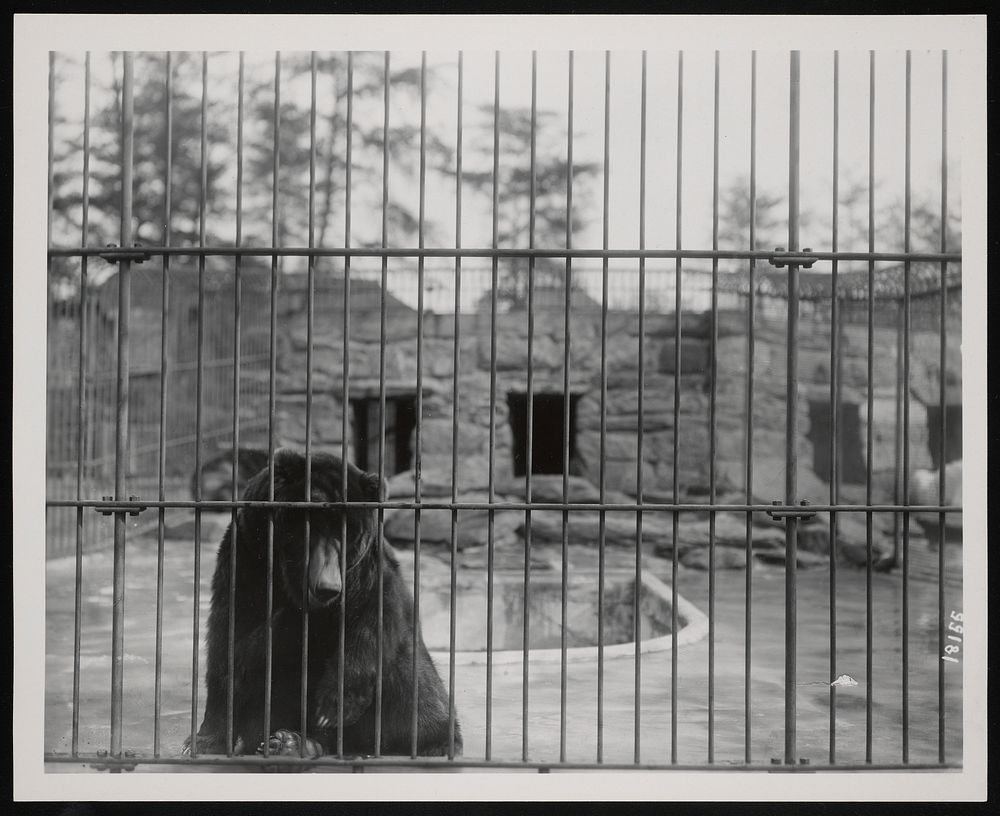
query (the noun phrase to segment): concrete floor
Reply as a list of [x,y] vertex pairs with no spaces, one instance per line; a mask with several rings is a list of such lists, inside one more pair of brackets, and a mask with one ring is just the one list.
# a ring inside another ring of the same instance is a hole
[[[130,537],[126,565],[125,693],[123,704],[123,747],[140,754],[152,753],[154,736],[156,537],[138,533]],[[191,729],[194,586],[195,565],[192,539],[166,541],[164,566],[160,750],[164,756],[176,755]],[[782,567],[755,564],[753,574],[751,705],[751,761],[765,764],[782,755],[784,742],[784,580]],[[797,754],[817,766],[829,760],[829,570],[822,567],[798,572]],[[720,763],[743,761],[745,737],[745,571],[718,571],[715,591],[713,760]],[[87,753],[109,748],[112,556],[109,549],[84,557],[80,681],[80,752]],[[841,566],[837,573],[837,674],[850,674],[859,684],[837,692],[836,757],[839,763],[864,762],[866,724],[865,571]],[[902,746],[901,580],[897,574],[874,574],[873,762],[900,762]],[[45,745],[48,752],[69,753],[72,721],[75,562],[71,556],[47,563]],[[937,585],[917,578],[909,586],[909,761],[937,762],[938,737]],[[677,650],[677,762],[702,764],[708,760],[708,637]],[[640,669],[639,757],[645,764],[671,761],[671,652],[643,654]],[[601,738],[604,762],[631,762],[635,759],[635,660],[629,657],[604,660]],[[597,661],[569,662],[566,675],[565,758],[570,761],[595,761],[599,737]],[[560,663],[529,663],[527,723],[529,760],[558,762],[561,748]],[[521,664],[493,666],[490,757],[519,760],[522,752],[523,676]],[[486,746],[486,674],[484,665],[456,665],[456,704],[465,740],[465,757],[484,758]],[[946,752],[950,761],[961,759],[961,664],[945,663]],[[205,514],[200,570],[200,627],[206,624],[215,549],[226,519]],[[676,577],[680,594],[708,613],[708,574],[682,568]],[[425,546],[421,555],[422,587],[448,576],[447,556]],[[670,584],[670,560],[644,555],[644,568]],[[633,552],[609,548],[608,568],[635,569]],[[571,568],[584,568],[594,560],[591,550],[571,546]],[[470,553],[461,574],[486,576],[481,557]],[[947,609],[961,609],[961,591],[950,585],[946,595]],[[558,548],[534,547],[539,559],[558,562]],[[519,568],[521,551],[509,554],[509,566]],[[197,677],[201,679],[205,650],[199,648]],[[923,538],[911,537],[911,548],[927,548]],[[198,724],[205,692],[198,688]],[[960,549],[949,555],[949,563],[960,563]],[[80,767],[50,765],[51,770],[76,770]],[[447,659],[439,667],[447,682]]]

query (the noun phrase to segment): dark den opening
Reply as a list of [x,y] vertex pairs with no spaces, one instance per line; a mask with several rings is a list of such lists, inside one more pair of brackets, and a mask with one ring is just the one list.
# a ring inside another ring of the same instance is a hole
[[[410,439],[416,424],[415,398],[411,396],[385,398],[385,423],[384,474],[388,477],[411,468],[412,453]],[[379,467],[379,399],[374,397],[351,399],[353,415],[353,437],[356,465],[363,470],[377,471]]]
[[[533,394],[532,474],[558,474],[563,472],[564,450],[564,417],[565,403],[563,394]],[[522,392],[509,392],[508,397],[509,419],[513,437],[513,454],[514,476],[524,476],[526,472],[527,430],[527,395]],[[569,416],[569,462],[576,460],[576,407],[579,395],[570,395]]]

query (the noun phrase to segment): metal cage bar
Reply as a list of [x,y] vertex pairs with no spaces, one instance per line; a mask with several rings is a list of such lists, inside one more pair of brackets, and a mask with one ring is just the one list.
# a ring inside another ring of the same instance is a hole
[[[452,512],[451,525],[451,549],[449,562],[448,631],[448,759],[455,759],[455,731],[457,727],[457,716],[455,710],[455,646],[458,635],[458,515]],[[451,492],[452,498],[458,498],[458,401],[452,405],[452,427]],[[455,242],[457,246],[461,227],[462,212],[461,201],[461,173],[458,173],[457,188],[455,206]],[[462,95],[461,91],[462,75],[462,64],[460,55],[459,68],[458,120],[461,128],[462,116]],[[456,344],[454,380],[454,393],[458,394],[458,353]],[[458,331],[459,315],[455,312],[455,342],[458,343]],[[460,275],[460,263],[456,257],[455,276]],[[497,70],[498,76],[500,55],[497,51]],[[490,521],[490,535],[492,536],[492,515]]]
[[[350,326],[350,274],[351,258],[344,257],[344,281],[342,306],[343,324],[341,399],[341,485],[346,487],[348,480],[349,440],[349,423],[348,419],[350,362],[349,348]],[[344,246],[351,246],[351,214],[353,123],[353,51],[347,53],[346,124],[345,128],[344,235]],[[346,592],[342,592],[338,604],[337,649],[337,723],[343,721],[344,675],[346,641]],[[337,728],[336,746],[332,746],[339,760],[344,758],[343,739],[343,729]],[[347,546],[340,546],[339,563],[342,577],[347,575]],[[346,504],[341,515],[340,541],[347,542]],[[343,498],[347,500],[347,492],[345,488]]]
[[[725,503],[659,502],[645,501],[639,505],[634,502],[548,502],[498,501],[491,504],[487,501],[443,501],[425,500],[419,504],[420,509],[465,510],[515,510],[576,509],[582,511],[598,511],[635,513],[637,509],[643,512],[664,511],[682,513],[709,511],[759,512],[772,511],[783,513],[802,510],[801,504],[773,503]],[[414,501],[395,500],[377,501],[343,500],[305,502],[300,500],[245,500],[206,500],[197,505],[206,510],[216,510],[249,507],[268,509],[330,509],[348,507],[416,510],[418,506]],[[809,504],[809,511],[848,513],[891,513],[896,512],[962,514],[963,505],[916,504],[906,505],[890,502],[867,504]],[[82,506],[108,510],[112,512],[164,507],[185,508],[193,509],[197,503],[192,500],[146,500],[135,498],[119,502],[106,499],[75,500],[71,499],[53,499],[46,501],[50,508]]]
[[[349,256],[344,258],[342,390],[343,397],[341,402],[342,432],[341,483],[344,488],[344,499],[347,499],[349,448],[348,443],[349,435],[348,412],[350,401],[350,302],[351,260]],[[352,244],[352,219],[353,121],[354,87],[354,52],[348,52],[347,61],[345,176],[345,206],[344,241],[346,247]],[[337,721],[342,723],[344,714],[346,626],[346,592],[341,592],[339,607],[338,656],[338,688]],[[345,504],[341,519],[341,542],[347,542],[347,522],[346,509],[351,505]],[[337,728],[337,758],[344,759],[343,729]],[[346,546],[342,546],[340,553],[341,575],[346,576],[348,567]]]
[[[492,283],[490,305],[490,394],[489,427],[490,440],[488,486],[491,508],[495,499],[495,460],[497,379],[496,374],[497,348],[497,324],[498,258],[494,256],[491,266]],[[492,247],[499,247],[499,225],[500,63],[500,52],[495,50],[493,70],[494,78],[492,144],[491,209]],[[493,663],[494,632],[493,621],[494,599],[495,590],[494,575],[495,543],[493,533],[494,516],[491,509],[489,518],[487,596],[487,741],[492,739]],[[456,555],[453,535],[452,559],[450,655],[454,652],[454,614],[456,585],[454,578]],[[450,662],[449,695],[450,727],[453,734],[454,702],[454,658]],[[453,499],[457,496],[457,486],[453,471],[452,488]],[[453,414],[457,418],[457,403]],[[457,442],[453,447],[453,451],[457,451]]]
[[[167,441],[167,395],[169,379],[169,351],[168,328],[170,287],[169,282],[170,258],[163,256],[161,270],[161,314],[159,386],[160,390],[157,477],[159,500],[165,500],[165,484]],[[165,513],[162,507],[157,512],[157,572],[154,677],[154,755],[159,757],[161,736],[162,672]],[[165,57],[165,89],[166,165],[164,184],[164,243],[169,245],[171,241],[172,211],[173,111],[173,70],[172,53],[168,51]]]
[[[839,323],[839,266],[837,260],[831,263],[830,400],[830,489],[829,498],[831,506],[839,503],[839,478],[840,462],[839,449],[840,399],[840,369],[838,364],[841,354]],[[832,162],[831,246],[835,252],[839,242],[839,233],[840,83],[839,51],[835,51],[833,59]],[[829,515],[830,556],[829,563],[829,626],[830,678],[837,678],[837,568],[838,514],[832,510]],[[829,761],[832,766],[836,760],[837,687],[831,684],[829,695]]]
[[[551,761],[495,760],[487,761],[482,759],[421,757],[421,765],[428,770],[453,771],[460,768],[487,770],[535,770],[544,774],[553,769],[566,770],[595,770],[593,763],[573,761],[562,763]],[[751,764],[686,764],[662,765],[654,763],[608,762],[598,767],[602,770],[612,771],[731,772],[759,773],[763,771],[795,775],[816,773],[816,767],[804,764],[781,767],[780,771],[769,765]],[[163,766],[220,768],[233,767],[266,771],[281,769],[292,771],[301,767],[302,761],[298,756],[234,756],[232,757],[204,756],[194,760],[184,757],[162,757],[158,762]],[[369,757],[358,759],[321,756],[309,760],[311,768],[350,770],[356,773],[370,769],[412,768],[414,761],[407,756]],[[876,763],[863,765],[845,764],[831,766],[823,771],[874,773],[899,770],[899,766],[891,763]],[[101,765],[112,770],[127,770],[151,759],[142,754],[122,759],[100,758]],[[906,770],[933,771],[960,770],[961,766],[955,763],[925,763],[910,763]],[[79,763],[79,758],[56,754],[46,756],[46,761],[61,764]]]
[[[677,765],[678,731],[678,631],[679,626],[677,576],[679,568],[678,541],[679,513],[675,509],[672,513],[671,580],[671,738],[671,764]],[[683,50],[678,53],[677,100],[676,183],[675,204],[675,248],[680,251],[682,242],[683,118]],[[672,503],[676,506],[679,502],[679,450],[680,422],[680,383],[675,379],[673,395],[672,474]],[[675,261],[674,328],[674,372],[681,372],[682,282],[681,257],[677,256]]]
[[[718,258],[712,260],[711,329],[709,355],[710,377],[709,411],[708,419],[709,431],[709,504],[716,502],[717,436],[718,326],[719,305],[718,300]],[[715,759],[715,674],[716,610],[715,606],[716,586],[716,513],[709,510],[709,565],[708,652],[707,717],[708,739],[707,760],[710,765]],[[713,114],[712,226],[712,249],[718,251],[719,239],[719,153],[720,131],[719,113],[720,101],[720,56],[717,50],[714,55]],[[677,369],[677,383],[681,369]]]
[[[190,736],[192,751],[197,752],[198,704],[199,680],[201,565],[202,509],[196,505],[194,525],[192,623],[192,688],[191,695]],[[198,260],[197,346],[195,414],[195,473],[201,476],[204,387],[205,303],[205,256],[201,256]],[[199,198],[199,244],[205,245],[208,202],[208,100],[208,52],[202,52],[201,89],[201,106]],[[201,501],[201,478],[196,478],[194,496],[196,503]]]
[[[910,399],[908,385],[910,378],[911,308],[911,264],[907,259],[904,263],[904,274],[901,381],[900,397],[902,401],[902,504],[909,505],[910,443]],[[907,764],[909,760],[909,633],[909,622],[910,514],[904,510],[902,514],[902,565],[901,658],[902,763]],[[904,184],[904,227],[903,232],[904,252],[908,252],[911,246],[911,211],[912,207],[911,184],[911,92],[912,76],[911,51],[907,50],[905,55]]]
[[[280,247],[280,257],[425,258],[550,258],[596,259],[620,260],[644,258],[648,259],[741,260],[751,259],[769,261],[777,256],[775,250],[699,249],[652,249],[618,248],[614,249],[538,247],[534,249],[510,247],[366,247],[314,247],[289,245]],[[956,251],[943,252],[845,251],[810,250],[807,254],[810,260],[823,261],[901,262],[960,263],[963,255]],[[274,254],[274,247],[237,247],[229,245],[160,247],[155,246],[143,247],[142,254],[152,256],[218,256],[269,257]],[[68,257],[99,257],[115,261],[134,258],[136,250],[117,247],[92,247],[82,249],[77,247],[51,247],[48,251],[49,258]]]
[[[938,651],[942,658],[938,663],[937,689],[938,693],[938,759],[941,764],[946,762],[945,739],[945,696],[944,692],[945,670],[945,598],[944,586],[945,566],[945,530],[946,516],[942,511],[938,513]],[[947,422],[946,399],[946,351],[947,290],[945,286],[947,275],[947,264],[942,261],[940,269],[940,301],[939,402],[939,503],[943,506],[946,500],[946,438]],[[943,50],[941,61],[941,152],[940,247],[943,252],[947,247],[948,191],[947,140],[948,96],[947,92],[948,76],[948,52]]]
[[[753,501],[754,421],[755,324],[756,262],[751,258],[748,263],[747,336],[746,425],[745,458],[745,499],[748,505]],[[752,513],[746,513],[746,550],[744,649],[744,761],[750,764],[752,756],[752,686],[751,681],[752,663],[753,581]],[[756,247],[757,173],[757,51],[751,51],[750,97],[749,212],[748,239],[751,250]]]
[[[411,758],[417,757],[419,723],[418,712],[419,695],[418,650],[420,639],[420,571],[421,511],[419,507],[414,511],[413,592],[413,617],[411,682],[412,686],[411,705]],[[423,414],[424,285],[424,258],[419,258],[417,267],[418,281],[416,374],[416,409],[414,479],[415,504],[420,505],[422,498],[422,437],[421,430]],[[424,247],[426,197],[426,137],[427,67],[426,50],[421,55],[420,78],[419,210],[418,215],[418,245]]]
[[[388,270],[388,259],[384,255],[381,260],[380,317],[379,390],[378,476],[380,485],[385,482],[386,395],[386,361]],[[389,51],[384,51],[383,78],[382,191],[381,226],[381,247],[388,247],[388,220],[390,201],[390,100],[391,60]],[[375,694],[375,757],[381,756],[383,700],[384,624],[384,569],[383,560],[380,556],[377,560],[377,600],[376,671]],[[384,517],[384,508],[379,505],[377,513],[378,546],[381,546]]]
[[[874,673],[872,655],[874,639],[873,572],[873,513],[869,510],[866,514],[866,564],[865,568],[866,596],[866,731],[865,744],[866,762],[872,763],[873,713],[873,677]],[[868,171],[868,242],[870,251],[874,251],[875,241],[875,212],[874,207],[875,185],[875,51],[869,52]],[[874,282],[875,278],[874,261],[868,261],[867,338],[867,417],[874,416],[874,344],[875,330],[874,313],[875,291]],[[865,502],[870,505],[873,500],[874,423],[868,421],[866,431],[866,467]]]
[[[599,550],[598,597],[598,691],[597,711],[598,731],[597,762],[603,763],[605,654],[605,630],[606,514],[602,509],[599,514],[598,546]],[[602,506],[606,500],[607,384],[608,291],[608,261],[606,257],[602,261],[602,284],[600,346],[600,427],[599,502]],[[611,97],[611,51],[605,51],[604,70],[603,183],[602,216],[602,247],[607,250],[609,244],[609,232]]]
[[[791,515],[785,519],[786,531],[785,562],[785,729],[784,762],[789,765],[795,762],[797,713],[796,699],[797,667],[796,644],[797,640],[796,577],[798,534],[798,518]],[[786,489],[786,503],[790,505],[797,501],[798,433],[798,265],[791,262],[788,266],[788,306],[786,360],[786,459],[785,463]],[[799,248],[800,94],[800,52],[792,51],[790,55],[789,112],[788,251],[794,254]]]
[[[633,753],[636,764],[640,763],[641,739],[641,675],[642,653],[639,647],[642,637],[641,605],[642,579],[642,550],[643,516],[640,510],[636,515],[633,627],[633,641],[636,645],[634,657],[634,738]],[[643,499],[643,464],[645,373],[645,309],[646,271],[644,259],[640,258],[638,264],[638,336],[637,363],[638,372],[637,393],[637,452],[636,475],[636,502],[641,503]],[[641,63],[640,110],[639,226],[639,246],[644,250],[646,243],[646,182],[647,78],[647,53],[643,50]]]
[[[276,366],[278,266],[280,233],[279,210],[280,129],[281,117],[281,53],[276,51],[274,61],[273,117],[272,122],[272,200],[271,205],[272,247],[275,251],[271,255],[269,301],[270,311],[268,401],[268,499],[273,503],[275,496]],[[268,513],[266,564],[266,580],[265,667],[263,713],[264,735],[263,756],[270,757],[270,741],[268,736],[271,732],[273,665],[273,631],[274,529],[274,513],[272,508]]]
[[[568,256],[565,260],[564,305],[563,394],[563,468],[562,491],[563,502],[568,504],[570,463],[571,371],[571,359],[572,261]],[[566,248],[572,247],[574,157],[574,52],[570,50],[567,57],[567,109],[566,184],[565,204],[566,214]],[[567,604],[561,603],[560,632],[560,762],[566,762],[567,707],[568,668],[567,661]],[[564,508],[562,515],[560,587],[561,597],[565,599],[568,593],[569,523],[569,510]]]
[[[82,641],[82,592],[83,552],[85,532],[84,509],[81,505],[77,510],[75,550],[74,628],[71,751],[74,756],[79,753],[80,683],[80,664]],[[81,257],[79,354],[78,377],[78,397],[79,401],[77,439],[76,499],[83,499],[85,444],[84,430],[87,413],[87,369],[88,359],[87,326],[87,302],[88,268],[87,259]],[[84,76],[83,146],[81,212],[81,246],[87,246],[89,227],[90,134],[91,74],[91,60],[89,51],[85,53]],[[54,81],[54,53],[50,52],[49,169],[49,210],[51,218],[52,172]],[[154,693],[154,727],[158,726],[159,702],[159,672]],[[46,239],[51,243],[51,220]]]
[[[462,258],[455,257],[455,341],[452,351],[452,451],[458,451],[459,372],[461,361],[461,345],[462,323],[459,312],[462,300]],[[462,109],[465,73],[464,54],[458,51],[458,81],[456,109],[455,158],[455,246],[462,246]],[[454,759],[455,733],[455,645],[454,607],[449,605],[448,638],[448,737],[449,759]],[[486,670],[486,759],[490,759],[491,739],[490,703],[492,699],[491,672]],[[489,580],[493,581],[493,511],[490,510],[487,525],[487,547],[489,551]],[[458,510],[451,509],[451,563],[454,567],[458,533]],[[453,452],[451,463],[451,501],[458,500],[458,458]],[[487,627],[490,633],[487,639],[487,663],[491,660],[493,613],[489,604]],[[491,440],[490,449],[489,502],[493,503],[493,444]],[[453,580],[449,587],[454,601],[455,585]],[[491,416],[490,433],[494,429]]]
[[[231,515],[231,538],[229,570],[230,582],[228,597],[227,658],[226,715],[227,755],[232,756],[235,742],[234,709],[235,637],[237,549],[239,545],[238,510],[234,505]],[[240,426],[240,400],[242,296],[242,258],[236,257],[234,264],[234,315],[233,438],[233,476],[231,494],[234,501],[238,499],[238,489]],[[237,101],[237,160],[235,242],[237,246],[241,245],[243,236],[244,111],[245,97],[245,54],[241,50],[239,57]]]
[[[46,242],[48,248],[52,246],[52,220],[54,197],[54,168],[55,144],[54,131],[55,121],[56,61],[56,51],[48,51],[47,90],[48,94],[47,105],[46,130],[47,138],[47,188],[46,192],[47,204]],[[89,81],[85,85],[85,96],[89,102]],[[89,117],[85,117],[85,128],[89,137]],[[86,73],[89,80],[89,55],[86,59]],[[83,244],[86,245],[86,235],[83,235]]]
[[[531,509],[526,509],[525,514],[523,577],[524,583],[522,614],[522,758],[527,761],[529,754],[529,681],[530,609],[529,605],[531,556],[532,548]],[[534,342],[534,257],[528,257],[527,321],[526,437],[525,442],[525,489],[526,505],[531,503],[534,430],[534,368],[533,364]],[[534,248],[536,177],[537,61],[537,52],[532,51],[529,149],[529,217],[528,236],[529,248]],[[561,602],[565,606],[565,595]]]
[[[119,264],[118,285],[117,366],[116,375],[115,500],[123,500],[127,492],[127,464],[129,437],[130,347],[131,260],[123,260]],[[110,757],[120,758],[123,754],[122,733],[122,717],[124,670],[124,639],[126,588],[125,583],[126,528],[124,512],[115,512],[114,519],[111,711]],[[130,52],[122,52],[121,121],[122,188],[121,193],[121,246],[130,246],[132,242],[134,130],[134,55]]]
[[[311,554],[311,514],[307,510],[303,515],[303,550],[301,636],[302,640],[300,670],[300,733],[299,748],[300,756],[304,758],[308,755],[308,685],[309,663],[309,577]],[[315,256],[309,256],[307,263],[306,333],[307,337],[306,354],[305,457],[304,497],[307,502],[312,500],[313,379]],[[317,54],[313,50],[310,55],[309,156],[308,221],[307,226],[309,247],[315,246],[316,143],[317,91]],[[234,484],[235,480],[235,463],[234,459]]]

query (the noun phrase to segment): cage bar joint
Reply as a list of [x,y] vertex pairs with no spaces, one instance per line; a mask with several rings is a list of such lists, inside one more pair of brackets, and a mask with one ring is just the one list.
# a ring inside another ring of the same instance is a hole
[[115,263],[125,261],[141,263],[151,258],[151,252],[142,249],[140,243],[135,243],[132,248],[119,247],[114,243],[105,245],[109,251],[100,253],[99,256],[108,263]]
[[784,247],[776,247],[774,252],[768,258],[769,263],[777,268],[783,268],[786,266],[798,266],[809,268],[819,259],[812,254],[812,249],[807,247],[800,251],[786,251]]
[[107,516],[117,513],[125,513],[134,516],[147,509],[149,505],[140,504],[138,505],[132,504],[139,501],[139,497],[135,496],[129,496],[128,503],[115,503],[112,496],[103,496],[102,500],[105,504],[94,508],[101,514]]
[[[767,515],[773,519],[794,518],[799,518],[806,519],[814,517],[817,513],[813,510],[807,509],[801,510],[766,510]],[[804,508],[808,508],[809,504],[808,500],[801,500],[799,504]],[[777,500],[773,500],[771,505],[780,506],[784,503]]]

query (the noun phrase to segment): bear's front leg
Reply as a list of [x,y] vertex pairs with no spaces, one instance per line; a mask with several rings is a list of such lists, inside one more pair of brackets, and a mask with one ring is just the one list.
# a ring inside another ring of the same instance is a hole
[[374,686],[375,680],[374,672],[369,670],[364,666],[357,666],[350,672],[350,659],[345,667],[344,678],[343,717],[341,723],[339,715],[339,674],[337,660],[328,660],[317,686],[315,716],[316,723],[320,728],[327,729],[350,726],[359,720],[372,704],[375,692]]

